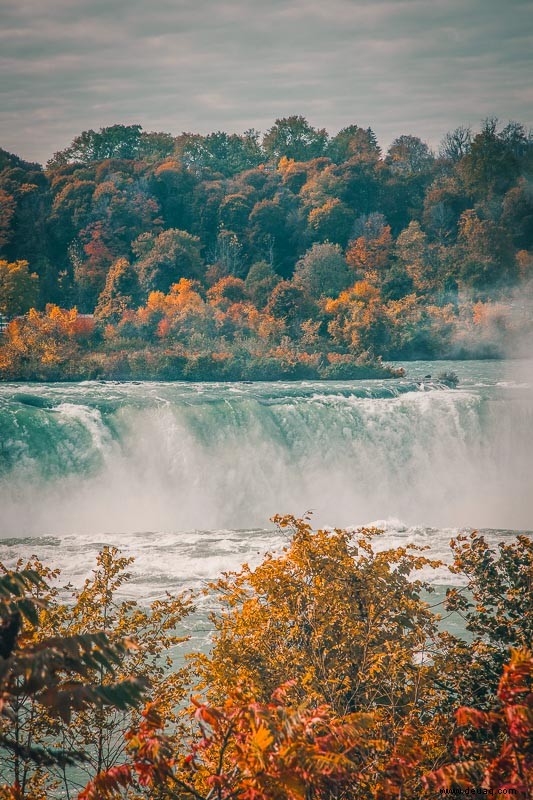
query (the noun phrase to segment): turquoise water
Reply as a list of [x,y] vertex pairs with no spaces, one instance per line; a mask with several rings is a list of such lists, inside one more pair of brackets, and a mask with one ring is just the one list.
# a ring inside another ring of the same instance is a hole
[[[157,596],[166,590],[201,586],[222,571],[259,560],[267,550],[281,548],[283,541],[268,520],[275,512],[301,514],[312,509],[317,524],[351,526],[374,523],[383,528],[382,547],[408,542],[428,545],[436,556],[448,558],[448,541],[458,528],[483,528],[494,541],[514,535],[513,531],[533,528],[531,454],[533,427],[532,364],[527,362],[486,362],[406,363],[406,378],[380,381],[193,384],[88,382],[69,384],[0,384],[0,559],[7,563],[34,553],[77,585],[86,577],[102,544],[115,544],[137,560],[128,593],[144,598]],[[457,390],[446,387],[434,377],[443,369],[456,371],[461,379]],[[449,583],[450,574],[444,569],[428,577],[438,583]]]

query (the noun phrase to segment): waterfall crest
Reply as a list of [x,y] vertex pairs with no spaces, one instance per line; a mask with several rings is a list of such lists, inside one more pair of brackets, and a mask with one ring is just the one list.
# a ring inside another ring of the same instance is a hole
[[0,536],[30,536],[63,533],[100,533],[265,527],[273,513],[313,511],[320,524],[357,525],[380,519],[400,519],[409,524],[530,528],[533,512],[529,472],[533,411],[529,393],[518,385],[495,381],[489,367],[487,380],[473,379],[455,391],[429,379],[350,383],[196,384],[86,384],[0,387]]

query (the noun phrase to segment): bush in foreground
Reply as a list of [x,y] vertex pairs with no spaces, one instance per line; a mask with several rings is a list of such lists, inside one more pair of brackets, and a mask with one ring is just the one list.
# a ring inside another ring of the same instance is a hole
[[[79,595],[77,616],[58,603],[41,583],[41,617],[57,628],[56,647],[63,647],[70,619],[77,619],[73,629],[120,649],[122,636],[145,629],[152,632],[129,664],[122,649],[115,670],[117,678],[129,668],[153,682],[152,697],[140,716],[138,694],[122,712],[123,745],[116,743],[113,755],[80,793],[80,800],[115,798],[255,800],[415,800],[438,789],[511,789],[520,800],[530,797],[532,783],[533,677],[531,595],[533,543],[523,536],[493,551],[477,532],[452,542],[455,571],[467,585],[449,590],[445,602],[431,606],[425,598],[429,588],[415,573],[437,566],[415,547],[382,550],[379,531],[312,530],[309,521],[279,516],[276,521],[288,542],[281,554],[267,556],[257,568],[226,575],[209,588],[214,600],[212,649],[193,658],[193,678],[197,685],[189,709],[179,708],[185,695],[182,676],[150,666],[151,651],[158,646],[158,608],[147,614],[134,606],[117,603],[113,596],[126,576],[126,564],[114,553],[103,553],[94,579]],[[75,740],[73,731],[82,719],[84,736],[101,736],[105,680],[92,689],[93,664],[87,665],[79,681],[96,701],[59,717],[64,742]],[[35,780],[4,787],[1,797],[11,800],[41,800],[50,784],[45,771],[25,750],[21,761],[37,767]],[[26,730],[38,739],[50,730],[45,695],[39,686],[18,708],[25,713],[34,705],[37,713],[26,717]],[[437,609],[462,616],[471,642],[442,631]],[[4,715],[0,748],[6,749],[18,724],[11,714]],[[9,642],[12,606],[2,605],[2,642]],[[17,638],[7,658],[27,659],[26,640]],[[23,576],[18,603],[34,591]],[[103,621],[99,601],[104,595],[111,616]],[[161,656],[172,631],[160,635]],[[7,581],[21,582],[20,572],[6,574]],[[186,607],[168,607],[176,612],[175,623]],[[61,758],[78,758],[71,747]]]

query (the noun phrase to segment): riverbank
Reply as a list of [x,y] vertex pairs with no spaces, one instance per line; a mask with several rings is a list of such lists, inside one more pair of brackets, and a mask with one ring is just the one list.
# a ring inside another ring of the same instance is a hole
[[29,352],[22,357],[10,357],[8,347],[0,348],[0,381],[56,382],[94,380],[188,381],[195,382],[226,381],[330,380],[364,380],[401,377],[404,373],[401,368],[385,365],[378,359],[356,357],[342,353],[316,353],[290,349],[254,354],[243,348],[235,352],[216,352],[210,351],[188,352],[181,348],[165,348],[152,346],[139,349],[132,349],[76,351],[59,359],[48,359],[37,351]]

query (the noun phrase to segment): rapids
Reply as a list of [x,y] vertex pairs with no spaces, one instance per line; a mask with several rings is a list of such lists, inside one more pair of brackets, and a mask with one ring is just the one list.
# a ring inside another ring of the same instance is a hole
[[[407,363],[404,379],[351,382],[220,383],[216,384],[156,383],[0,384],[0,559],[7,563],[34,553],[48,565],[61,567],[64,576],[77,584],[88,572],[98,549],[105,543],[116,544],[127,554],[137,557],[130,591],[142,597],[155,596],[165,589],[194,585],[284,544],[268,519],[276,512],[297,514],[313,510],[315,524],[347,526],[375,523],[384,528],[383,546],[411,541],[429,545],[434,555],[445,556],[449,539],[458,528],[481,527],[496,540],[533,527],[533,493],[530,467],[533,438],[533,398],[530,388],[531,365],[524,362]],[[442,369],[453,370],[461,377],[458,389],[450,389],[434,378]],[[441,574],[432,579],[450,581]]]

